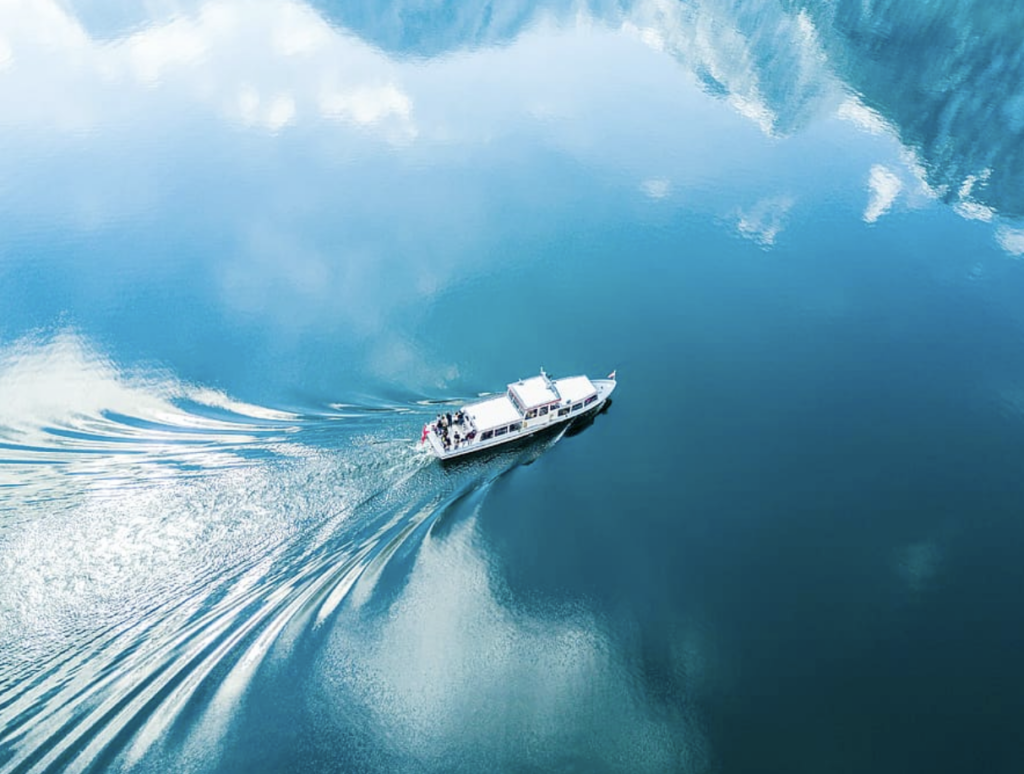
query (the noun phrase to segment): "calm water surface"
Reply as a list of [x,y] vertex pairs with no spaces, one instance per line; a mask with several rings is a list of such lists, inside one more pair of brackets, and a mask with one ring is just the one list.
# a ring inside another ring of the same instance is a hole
[[[1008,1],[596,0],[589,2],[166,0],[151,3],[15,0],[0,5],[0,653],[0,770],[7,772],[461,771],[702,772],[1019,772],[1024,764],[1024,562],[1024,9]],[[444,469],[415,445],[425,420],[543,366],[554,375],[619,373],[614,406],[573,433]]]

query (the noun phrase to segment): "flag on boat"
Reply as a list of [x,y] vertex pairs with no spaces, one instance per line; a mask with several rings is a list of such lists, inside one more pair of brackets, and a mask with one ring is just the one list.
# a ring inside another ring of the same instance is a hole
[[616,378],[616,370],[613,370],[608,376],[607,378],[613,380],[617,379]]
[[425,424],[423,427],[420,444],[424,443],[428,436],[428,431],[429,425]]

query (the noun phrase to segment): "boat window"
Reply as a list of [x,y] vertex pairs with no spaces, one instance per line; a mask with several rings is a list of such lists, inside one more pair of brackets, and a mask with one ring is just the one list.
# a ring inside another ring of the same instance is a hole
[[569,414],[569,410],[568,406],[563,408],[558,409],[558,416],[565,416]]
[[503,435],[507,433],[508,431],[508,427],[504,427],[497,429],[493,432],[495,437]]
[[573,405],[571,410],[574,412],[578,410],[582,407],[583,403],[577,403]]
[[512,431],[516,431],[520,429],[523,423],[517,422],[511,425],[509,429]]
[[597,400],[597,396],[595,395],[591,395],[585,400],[584,405],[589,405],[596,401]]
[[486,430],[481,435],[481,441],[486,440],[492,438],[494,434],[494,430]]
[[526,418],[529,419],[536,417],[538,413],[537,409],[532,409],[526,414]]
[[539,412],[540,416],[545,416],[548,412],[549,408],[548,406],[544,406],[539,409]]

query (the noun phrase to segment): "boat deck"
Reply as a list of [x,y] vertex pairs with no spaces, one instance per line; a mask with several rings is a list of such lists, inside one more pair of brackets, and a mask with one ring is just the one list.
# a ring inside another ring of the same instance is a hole
[[[457,411],[439,415],[436,421],[425,426],[421,440],[429,442],[431,451],[442,461],[501,446],[517,440],[527,438],[549,428],[565,425],[581,417],[595,413],[605,405],[616,385],[615,372],[609,378],[592,380],[585,376],[576,376],[550,381],[542,371],[541,376],[511,384],[507,393],[465,405]],[[545,380],[545,384],[536,383],[541,379]]]

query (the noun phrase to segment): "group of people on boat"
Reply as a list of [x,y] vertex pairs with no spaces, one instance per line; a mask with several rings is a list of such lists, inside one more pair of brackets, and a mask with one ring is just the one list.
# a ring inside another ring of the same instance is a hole
[[444,450],[447,451],[453,448],[457,449],[460,445],[473,441],[476,436],[476,431],[464,411],[460,410],[454,413],[449,412],[439,415],[431,427],[441,440]]

